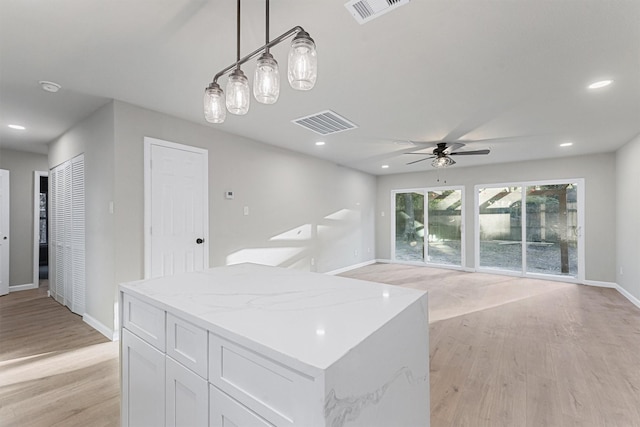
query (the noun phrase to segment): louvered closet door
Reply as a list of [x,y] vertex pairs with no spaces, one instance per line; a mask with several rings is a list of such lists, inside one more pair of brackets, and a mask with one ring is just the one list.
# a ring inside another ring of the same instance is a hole
[[85,195],[84,172],[84,158],[81,156],[72,160],[71,171],[71,196],[72,201],[71,206],[71,234],[70,239],[71,261],[71,275],[72,293],[70,309],[74,312],[80,314],[84,314],[85,308]]
[[49,243],[48,247],[49,273],[49,290],[52,297],[56,298],[55,283],[56,266],[55,262],[57,238],[57,230],[58,230],[56,221],[57,219],[56,211],[54,208],[57,204],[57,194],[56,190],[57,176],[54,169],[52,169],[49,174],[48,208],[49,222]]
[[63,252],[63,265],[64,269],[63,273],[64,277],[63,288],[62,292],[64,296],[64,306],[71,307],[73,287],[72,286],[72,278],[71,271],[72,267],[71,258],[71,247],[72,231],[73,227],[71,211],[72,207],[72,173],[70,164],[66,164],[63,173],[63,185],[62,214],[64,223]]
[[51,243],[51,265],[53,270],[50,276],[50,288],[52,296],[60,303],[67,306],[75,313],[83,315],[85,311],[85,195],[84,172],[84,157],[81,155],[54,168],[50,174],[51,180]]
[[65,193],[64,184],[64,164],[55,169],[54,173],[56,177],[55,189],[56,197],[56,204],[53,209],[56,213],[56,243],[54,247],[55,253],[55,271],[54,282],[52,287],[54,291],[54,298],[60,303],[64,305],[64,288],[65,278],[64,274],[65,270],[64,259],[64,241],[65,237],[64,204]]

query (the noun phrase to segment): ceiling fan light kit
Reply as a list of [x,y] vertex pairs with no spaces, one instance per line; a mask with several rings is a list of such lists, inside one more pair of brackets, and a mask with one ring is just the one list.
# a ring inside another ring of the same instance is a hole
[[449,157],[445,155],[436,158],[432,161],[431,165],[436,168],[442,168],[450,166],[456,163],[454,160]]
[[[235,115],[246,115],[250,105],[250,91],[248,79],[240,67],[246,62],[259,55],[256,70],[254,74],[253,91],[254,96],[257,101],[264,104],[272,104],[276,102],[279,96],[280,82],[278,63],[268,50],[294,35],[288,57],[288,81],[293,89],[305,91],[313,88],[317,78],[317,54],[314,40],[310,36],[302,27],[296,26],[271,41],[269,39],[269,0],[266,0],[266,44],[240,59],[240,0],[237,0],[237,61],[216,74],[204,93],[204,115],[207,122],[212,123],[223,123],[226,118],[226,111]],[[226,87],[226,95],[218,83],[218,79],[228,73],[230,73]]]
[[[407,163],[409,165],[425,161],[426,160],[433,159],[431,165],[436,168],[443,168],[457,164],[450,156],[457,155],[486,155],[490,153],[489,149],[476,150],[470,151],[460,151],[462,152],[454,151],[466,145],[464,143],[456,142],[438,142],[435,149],[434,148],[431,156]],[[413,152],[405,153],[406,154],[411,154],[424,155],[424,153]]]

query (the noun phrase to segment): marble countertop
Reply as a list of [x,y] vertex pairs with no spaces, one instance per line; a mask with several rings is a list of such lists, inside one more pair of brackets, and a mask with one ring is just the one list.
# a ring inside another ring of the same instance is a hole
[[258,351],[311,375],[327,368],[363,340],[413,303],[426,296],[425,292],[388,285],[295,270],[251,264],[240,264],[232,266],[212,268],[206,271],[126,283],[120,286],[121,291],[157,305],[191,322],[238,343]]

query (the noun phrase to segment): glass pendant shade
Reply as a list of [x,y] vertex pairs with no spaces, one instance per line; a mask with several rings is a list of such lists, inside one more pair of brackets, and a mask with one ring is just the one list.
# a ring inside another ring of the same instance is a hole
[[443,157],[438,157],[431,162],[432,166],[438,168],[443,168],[449,166],[450,166],[456,163],[454,160],[447,156],[441,156]]
[[248,112],[250,103],[250,91],[247,77],[245,75],[240,69],[235,69],[229,77],[226,88],[226,107],[229,112],[235,115],[244,115]]
[[309,90],[314,87],[317,77],[317,55],[314,40],[304,31],[300,31],[293,40],[290,48],[288,59],[288,79],[291,87],[297,90]]
[[258,59],[253,84],[253,92],[257,101],[264,104],[274,104],[279,98],[280,80],[278,66],[277,62],[269,52],[264,52]]
[[205,90],[204,99],[204,111],[205,119],[210,123],[223,123],[226,117],[226,112],[224,94],[223,92],[217,83],[213,83]]

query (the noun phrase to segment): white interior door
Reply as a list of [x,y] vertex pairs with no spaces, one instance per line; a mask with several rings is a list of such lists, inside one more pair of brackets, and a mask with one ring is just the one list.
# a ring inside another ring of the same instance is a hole
[[9,246],[10,242],[9,235],[9,210],[10,206],[9,191],[9,170],[0,170],[0,295],[5,295],[9,293],[9,253],[10,255]]
[[150,278],[202,270],[208,267],[208,154],[206,150],[149,138],[145,138],[145,223],[145,277]]

